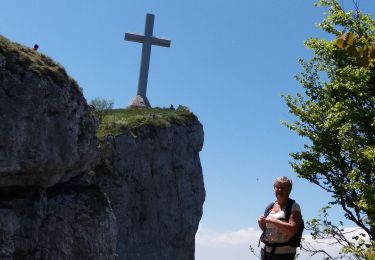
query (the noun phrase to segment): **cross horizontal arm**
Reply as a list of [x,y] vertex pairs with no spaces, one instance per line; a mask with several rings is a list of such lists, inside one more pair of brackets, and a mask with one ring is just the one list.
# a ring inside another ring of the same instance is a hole
[[125,33],[125,40],[130,41],[138,42],[143,43],[144,41],[145,36],[139,34],[133,33]]
[[155,36],[148,37],[140,34],[134,33],[125,33],[125,40],[130,41],[142,43],[144,43],[146,38],[150,39],[151,44],[154,45],[165,47],[170,47],[171,41],[167,39],[154,37]]
[[152,35],[151,40],[152,44],[155,45],[165,47],[170,47],[171,41],[167,39],[161,38],[157,38],[153,36]]

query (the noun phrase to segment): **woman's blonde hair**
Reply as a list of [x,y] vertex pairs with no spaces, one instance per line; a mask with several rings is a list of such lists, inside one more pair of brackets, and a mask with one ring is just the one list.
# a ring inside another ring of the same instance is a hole
[[279,176],[281,177],[277,177],[274,182],[274,186],[277,183],[286,184],[288,186],[289,192],[290,193],[292,189],[293,184],[292,180],[285,176]]

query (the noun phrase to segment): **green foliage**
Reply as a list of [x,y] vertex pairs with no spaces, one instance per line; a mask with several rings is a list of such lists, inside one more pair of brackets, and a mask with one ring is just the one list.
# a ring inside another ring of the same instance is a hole
[[192,119],[196,119],[195,115],[189,111],[187,107],[179,106],[179,108],[175,110],[171,109],[158,108],[142,109],[132,108],[134,109],[116,109],[105,111],[101,123],[97,132],[97,137],[101,139],[108,135],[120,135],[127,131],[133,131],[143,126],[166,127],[170,127],[172,123],[183,125]]
[[[69,81],[71,84],[77,91],[82,92],[82,89],[78,85],[76,81],[68,76],[65,70],[61,65],[56,63],[50,58],[40,53],[22,45],[10,41],[6,38],[0,34],[0,54],[4,56],[6,60],[5,68],[15,74],[24,73],[24,71],[31,71],[35,73],[41,77],[48,77],[56,83],[59,84],[64,82]],[[23,71],[19,70],[23,67]]]
[[346,50],[348,55],[355,58],[358,64],[360,64],[364,67],[367,68],[374,65],[375,53],[375,45],[374,41],[370,37],[357,35],[351,32],[348,32],[343,34],[337,39],[336,44],[339,48]]
[[[306,46],[314,52],[313,58],[309,61],[299,60],[304,70],[297,78],[304,89],[304,93],[294,96],[288,95],[284,96],[291,113],[295,115],[297,119],[293,122],[285,123],[288,127],[302,136],[307,138],[311,141],[304,146],[304,150],[291,154],[293,159],[292,166],[299,176],[319,186],[328,192],[332,193],[333,203],[341,206],[345,213],[345,217],[364,230],[364,234],[373,242],[375,235],[375,74],[373,52],[373,46],[375,38],[375,22],[370,15],[363,14],[359,10],[346,12],[342,9],[337,0],[321,0],[316,5],[330,8],[328,14],[320,26],[323,30],[334,35],[333,40],[311,38],[305,42]],[[360,255],[356,250],[363,250],[363,255],[372,250],[367,248],[363,243],[358,247],[344,247],[343,252]],[[316,226],[326,226],[321,222],[315,222]],[[327,230],[332,233],[332,228]]]
[[322,0],[317,3],[317,6],[330,7],[329,14],[325,20],[320,24],[321,28],[327,32],[334,34],[337,38],[335,43],[338,48],[345,51],[348,56],[353,58],[357,64],[357,66],[361,66],[367,68],[374,65],[373,62],[375,58],[375,22],[371,16],[364,14],[358,10],[354,11],[345,12],[339,4],[337,0]]
[[[307,221],[306,225],[307,229],[311,230],[311,235],[314,240],[325,241],[323,240],[329,239],[331,244],[334,243],[338,243],[343,246],[339,257],[327,257],[333,259],[339,258],[352,259],[372,259],[367,257],[369,255],[373,252],[374,245],[374,241],[369,241],[367,234],[358,228],[354,229],[345,229],[342,221],[337,226],[329,220],[328,210],[331,208],[328,206],[321,209],[319,217],[315,218],[311,220]],[[305,243],[305,248],[308,251],[313,252],[311,244],[307,246]]]

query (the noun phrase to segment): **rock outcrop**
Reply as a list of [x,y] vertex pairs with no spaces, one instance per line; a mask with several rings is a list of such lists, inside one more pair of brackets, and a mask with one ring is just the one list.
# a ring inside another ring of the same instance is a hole
[[0,130],[0,187],[21,186],[39,186],[48,187],[60,182],[66,181],[91,167],[97,156],[95,133],[97,121],[90,115],[88,106],[77,84],[66,73],[64,69],[47,57],[28,48],[12,43],[0,36],[0,115],[1,119]]
[[0,131],[0,259],[115,259],[117,239],[117,223],[108,199],[97,186],[81,185],[69,180],[73,177],[80,176],[94,167],[99,156],[97,146],[96,131],[97,121],[93,116],[77,84],[68,77],[64,69],[47,57],[20,45],[10,42],[0,35],[0,114],[1,118]]
[[133,128],[124,128],[115,135],[109,135],[99,142],[95,135],[98,125],[77,84],[66,73],[64,69],[46,56],[14,43],[0,36],[0,113],[2,121],[0,125],[0,259],[64,259],[189,260],[194,259],[195,234],[201,217],[205,193],[199,154],[203,144],[203,128],[195,116],[170,122],[167,126],[147,124]]
[[95,170],[94,180],[110,198],[111,204],[117,218],[118,236],[117,253],[120,259],[138,260],[159,259],[176,259],[185,260],[194,259],[195,236],[202,213],[202,207],[205,197],[202,172],[199,156],[203,143],[203,131],[202,126],[198,121],[193,119],[184,125],[173,125],[167,128],[143,127],[119,136],[108,138],[103,149],[107,154],[102,163]]

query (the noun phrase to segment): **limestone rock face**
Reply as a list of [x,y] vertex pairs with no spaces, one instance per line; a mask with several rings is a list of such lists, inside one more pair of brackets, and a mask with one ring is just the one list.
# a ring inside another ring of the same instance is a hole
[[[0,35],[0,235],[0,259],[81,259],[168,260],[194,260],[195,236],[202,213],[205,192],[199,155],[203,144],[203,127],[195,116],[179,119],[165,125],[154,126],[150,123],[131,130],[125,130],[117,136],[110,136],[99,144],[95,136],[97,121],[93,116],[77,84],[68,77],[64,69],[45,56],[20,45],[12,43]],[[157,121],[158,117],[154,113],[151,122]]]
[[135,260],[152,260],[157,259],[190,260],[194,259],[195,243],[195,236],[202,213],[202,208],[205,197],[205,192],[199,155],[203,142],[203,131],[202,126],[197,120],[186,125],[180,126],[176,125],[166,128],[145,127],[107,140],[106,155],[105,163],[96,168],[95,180],[108,196],[117,219],[118,233],[117,253],[118,259]]
[[63,68],[48,58],[25,47],[10,42],[0,35],[0,220],[0,259],[114,259],[117,245],[117,223],[108,199],[97,186],[78,184],[72,177],[77,176],[77,178],[94,167],[99,154],[97,148],[97,140],[95,136],[97,121],[91,114],[87,104],[77,84],[67,76]]
[[48,187],[60,182],[67,181],[72,177],[90,168],[97,157],[95,133],[97,121],[89,114],[89,108],[78,86],[66,73],[64,69],[45,56],[20,45],[10,42],[0,35],[0,116],[1,120],[0,129],[0,187],[21,186],[39,186]]
[[115,259],[117,231],[116,219],[104,194],[96,187],[65,184],[64,185],[43,191],[36,189],[1,190],[0,195],[0,259]]

